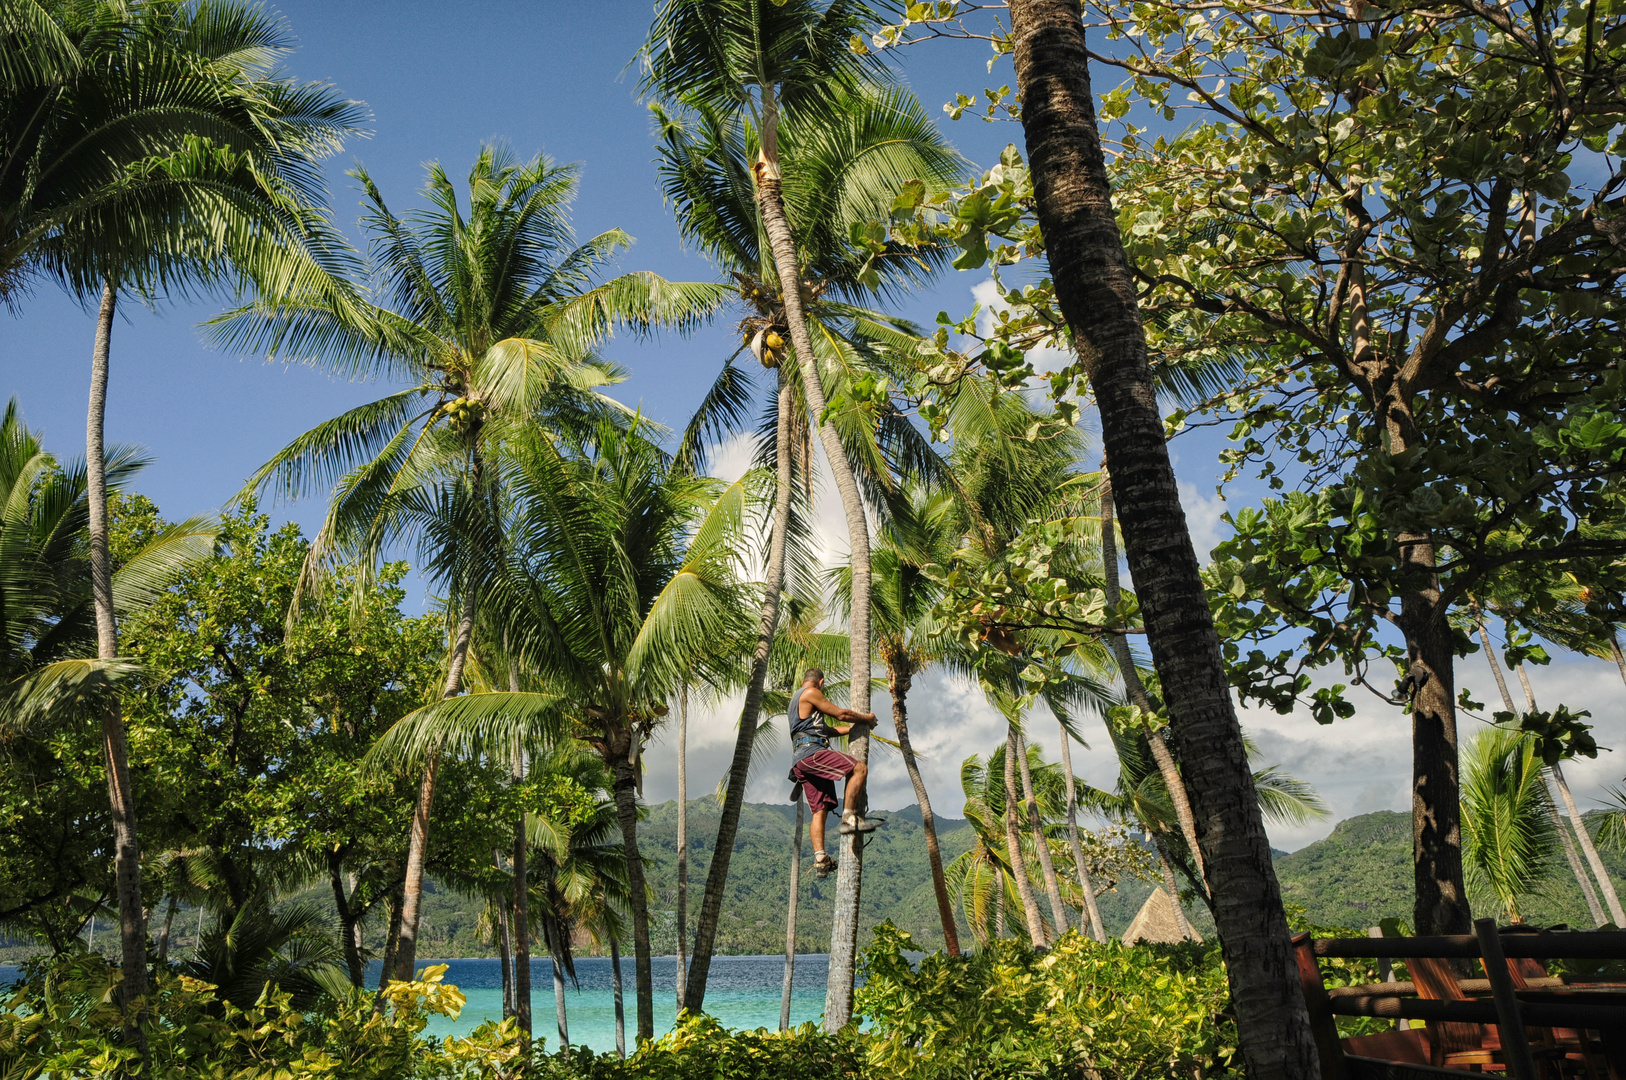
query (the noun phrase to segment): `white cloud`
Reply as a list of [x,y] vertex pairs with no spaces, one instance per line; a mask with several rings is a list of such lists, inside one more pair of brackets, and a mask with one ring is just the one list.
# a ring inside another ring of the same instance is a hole
[[1179,493],[1192,543],[1200,563],[1205,564],[1211,561],[1211,550],[1231,533],[1231,528],[1220,519],[1227,510],[1226,502],[1220,495],[1211,491],[1206,493],[1196,485],[1185,481],[1178,481]]
[[[971,287],[972,298],[982,307],[977,320],[978,332],[985,337],[991,335],[994,324],[993,313],[1010,307],[1001,298],[993,278],[987,278]],[[1073,356],[1068,350],[1051,346],[1046,346],[1029,351],[1025,354],[1037,373],[1045,374],[1061,369],[1072,362]]]

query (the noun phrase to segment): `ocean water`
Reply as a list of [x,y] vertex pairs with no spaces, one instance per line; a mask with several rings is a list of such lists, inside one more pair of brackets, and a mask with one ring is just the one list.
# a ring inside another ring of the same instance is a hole
[[[718,956],[713,959],[707,984],[705,1010],[727,1027],[737,1029],[778,1028],[785,957],[779,956]],[[615,1050],[614,1014],[611,963],[608,958],[579,957],[575,964],[579,988],[566,979],[565,1000],[570,1043],[602,1051]],[[425,959],[419,965],[447,963],[445,981],[457,985],[469,999],[457,1021],[433,1016],[425,1034],[438,1036],[465,1035],[485,1020],[502,1018],[501,967],[497,959]],[[791,1004],[791,1024],[820,1020],[823,1014],[828,963],[826,954],[802,954],[796,959]],[[552,1050],[559,1044],[551,966],[545,958],[532,960],[533,1031]],[[656,1038],[671,1030],[676,1017],[675,957],[652,957],[654,1027]],[[633,958],[622,956],[625,1020],[629,1050],[636,1036],[636,1005]]]
[[[777,1028],[780,1015],[784,957],[778,956],[718,956],[713,959],[707,984],[706,1011],[732,1029]],[[599,1051],[614,1051],[615,1039],[611,961],[607,958],[580,957],[574,963],[580,987],[566,980],[565,1001],[570,1042]],[[456,985],[467,995],[467,1003],[457,1020],[432,1016],[425,1034],[441,1037],[467,1035],[483,1021],[502,1018],[501,961],[494,959],[423,959],[419,965],[447,964],[446,982]],[[828,966],[827,954],[801,954],[795,963],[790,1019],[793,1025],[822,1019]],[[532,960],[533,1031],[552,1050],[559,1046],[551,964],[544,958]],[[675,1019],[675,957],[652,957],[654,1028],[657,1038],[672,1029]],[[626,1034],[629,1050],[636,1037],[636,998],[634,990],[634,962],[631,956],[622,956]],[[0,964],[0,987],[17,979],[17,968]],[[368,985],[377,985],[378,966],[375,961],[369,973]]]

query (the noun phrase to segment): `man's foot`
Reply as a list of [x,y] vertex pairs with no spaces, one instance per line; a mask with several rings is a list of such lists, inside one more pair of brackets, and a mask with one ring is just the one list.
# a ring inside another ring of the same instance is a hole
[[829,874],[837,869],[837,862],[825,852],[818,852],[815,857],[813,866],[817,876],[821,879],[827,878]]
[[872,820],[849,813],[842,818],[839,828],[839,834],[844,835],[872,832],[883,823],[881,819]]

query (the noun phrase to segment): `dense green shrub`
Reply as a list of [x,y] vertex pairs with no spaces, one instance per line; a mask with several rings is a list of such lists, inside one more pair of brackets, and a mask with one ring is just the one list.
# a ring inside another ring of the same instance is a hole
[[711,1016],[685,1016],[669,1034],[640,1048],[624,1062],[612,1054],[596,1054],[584,1048],[575,1048],[567,1055],[539,1056],[532,1076],[547,1080],[861,1080],[866,1074],[862,1036],[854,1030],[828,1035],[811,1022],[782,1033],[759,1029],[752,1031],[729,1031]]
[[[375,1016],[372,995],[358,993],[327,997],[315,1012],[303,1013],[293,1007],[291,995],[269,985],[252,1006],[243,1010],[219,998],[209,983],[160,970],[148,1001],[148,1075],[156,1080],[432,1080],[504,1080],[517,1074],[520,1049],[513,1022],[483,1024],[468,1039],[424,1040],[420,1037],[431,1013],[456,1016],[466,1001],[461,991],[442,982],[445,966],[425,968],[422,981],[390,984],[383,1011]],[[134,1074],[136,1050],[119,1039],[118,971],[97,954],[82,953],[27,966],[24,977],[0,1002],[0,1078],[30,1080],[37,1077],[109,1080]]]
[[864,986],[858,990],[855,1010],[872,1025],[865,1044],[871,1075],[913,1077],[1070,1077],[1136,1080],[1229,1068],[1236,1051],[1235,1029],[1226,1011],[1227,989],[1217,945],[1125,946],[1115,940],[1102,945],[1071,932],[1046,952],[1040,954],[1009,941],[955,960],[936,952],[913,966],[903,954],[912,947],[908,934],[884,925],[863,958]]

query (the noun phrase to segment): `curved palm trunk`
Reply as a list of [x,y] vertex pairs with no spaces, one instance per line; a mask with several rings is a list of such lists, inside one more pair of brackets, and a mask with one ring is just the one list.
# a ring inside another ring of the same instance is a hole
[[948,893],[934,818],[926,788],[920,775],[908,734],[906,698],[912,683],[912,674],[903,662],[896,663],[888,662],[889,691],[893,704],[893,719],[902,757],[922,814],[922,824],[937,904],[945,941],[945,951],[951,957],[960,955],[956,922]]
[[678,1012],[683,1011],[686,994],[688,861],[687,820],[686,745],[687,711],[687,684],[679,690],[677,748],[677,847],[676,944],[675,993]]
[[[118,700],[110,696],[100,707],[103,749],[114,844],[115,882],[118,897],[122,975],[121,988],[126,1037],[135,1040],[143,1060],[146,1054],[144,999],[148,991],[145,911],[142,903],[140,854],[133,783],[129,765],[126,733]],[[105,282],[97,320],[87,416],[86,456],[91,578],[99,660],[112,660],[117,656],[118,640],[113,602],[104,434],[111,335],[118,291],[111,279]]]
[[618,1057],[624,1061],[626,1055],[622,973],[618,939],[615,934],[610,934],[610,944],[612,967],[612,988],[616,1046]]
[[1076,872],[1081,890],[1089,930],[1096,941],[1102,943],[1106,941],[1105,929],[1100,916],[1097,900],[1088,872],[1086,858],[1083,851],[1077,824],[1075,778],[1071,763],[1070,750],[1071,737],[1065,725],[1061,725],[1058,720],[1060,729],[1061,753],[1066,788],[1068,836]]
[[173,922],[178,909],[178,897],[173,893],[169,896],[165,918],[157,945],[156,963],[160,965],[166,964],[171,938]]
[[791,496],[791,429],[793,397],[790,381],[782,370],[779,375],[776,441],[776,489],[758,637],[729,774],[729,780],[708,872],[682,1008],[697,1014],[703,1010],[704,998],[729,868],[746,789],[754,737],[758,725],[770,652],[777,624],[784,569]]
[[[832,424],[821,423],[827,404],[800,294],[799,260],[782,199],[777,141],[778,109],[772,86],[762,88],[762,153],[755,170],[759,208],[772,251],[791,338],[800,367],[811,420],[818,425],[821,442],[843,507],[849,540],[851,576],[851,604],[849,617],[851,709],[869,712],[871,567],[867,519],[851,462]],[[855,967],[863,842],[857,833],[840,839],[837,893],[834,907],[825,1021],[826,1030],[836,1031],[850,1021]],[[849,740],[849,753],[860,762],[868,762],[868,736],[859,728]],[[847,805],[842,812],[864,814],[865,806]]]
[[[437,752],[426,764],[414,808],[406,866],[399,934],[394,965],[395,979],[410,982],[415,973],[418,928],[430,830],[430,820],[440,759]],[[454,697],[461,693],[463,672],[470,644],[476,612],[476,597],[470,588],[455,631],[442,699]]]
[[1019,735],[1014,723],[1009,723],[1004,766],[1006,843],[1011,872],[1024,913],[1030,943],[1036,948],[1046,946],[1047,940],[1042,919],[1021,848],[1020,829],[1018,818],[1020,803],[1017,782],[1017,758],[1020,753]]
[[1318,1077],[1319,1064],[1271,855],[1213,621],[1182,509],[1154,393],[1132,277],[1119,235],[1090,88],[1088,52],[1077,0],[1012,0],[1009,6],[1014,61],[1039,220],[1055,291],[1099,407],[1103,442],[1118,492],[1129,563],[1173,727],[1186,752],[1186,781],[1222,946],[1246,1070],[1251,1080]]
[[560,944],[554,942],[550,952],[556,1012],[556,1023],[560,1049],[568,1057],[570,1044],[563,969],[559,959]]
[[995,883],[995,897],[994,934],[996,940],[1002,939],[1006,936],[1005,915],[1005,884],[1003,871],[996,866],[994,871]]
[[624,846],[632,911],[635,953],[635,988],[637,1007],[637,1040],[640,1044],[653,1038],[653,1009],[651,955],[646,882],[637,836],[637,768],[619,754],[614,764],[614,794]]
[[796,819],[795,834],[790,867],[785,954],[780,1021],[779,1030],[784,1031],[789,1029],[796,949],[796,940],[805,804],[800,787],[795,791]]
[[1018,735],[1019,763],[1023,795],[1029,819],[1030,829],[1046,886],[1047,896],[1051,909],[1054,937],[1058,937],[1067,931],[1068,923],[1059,890],[1059,885],[1035,796],[1030,765],[1027,759],[1025,738]]
[[[493,905],[496,918],[495,934],[499,950],[503,997],[502,1015],[505,1020],[514,1016],[515,1004],[509,918],[509,904],[498,899]],[[497,869],[501,869],[500,848],[496,859]]]
[[[1608,872],[1599,855],[1567,783],[1560,764],[1555,762],[1548,770],[1559,790],[1571,826],[1608,906],[1612,921],[1617,926],[1626,925],[1626,915]],[[1530,711],[1537,711],[1536,701],[1524,664],[1514,665]],[[1566,849],[1570,848],[1569,837],[1560,825],[1560,835],[1564,840]]]
[[[1602,926],[1608,921],[1592,883],[1582,864],[1571,835],[1560,818],[1555,803],[1549,798],[1547,808],[1571,870],[1580,887],[1596,926]],[[1475,622],[1488,663],[1506,711],[1514,714],[1518,712],[1508,688],[1485,623],[1476,606],[1474,612]],[[1527,698],[1533,703],[1533,695],[1526,684]]]
[[[1151,752],[1170,797],[1182,835],[1186,842],[1200,878],[1207,879],[1186,787],[1161,730],[1147,729],[1147,737]],[[1103,590],[1108,607],[1116,609],[1121,597],[1114,517],[1115,511],[1110,475],[1103,466],[1100,505],[1103,564]],[[1123,678],[1130,702],[1150,716],[1157,713],[1140,679],[1126,640],[1122,634],[1108,634],[1109,642]]]
[[1612,635],[1610,639],[1611,652],[1624,683],[1626,683],[1626,653],[1623,649],[1617,636]]

